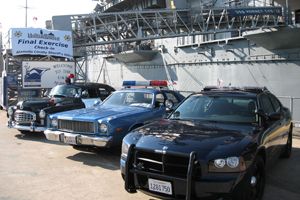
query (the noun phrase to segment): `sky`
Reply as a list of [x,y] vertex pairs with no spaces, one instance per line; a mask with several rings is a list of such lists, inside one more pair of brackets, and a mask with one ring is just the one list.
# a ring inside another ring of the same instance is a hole
[[[45,28],[45,20],[51,20],[53,15],[63,15],[84,14],[91,13],[95,7],[98,1],[90,0],[27,0],[27,27],[41,28]],[[4,34],[11,28],[21,28],[25,27],[25,10],[26,0],[0,0],[0,30]]]

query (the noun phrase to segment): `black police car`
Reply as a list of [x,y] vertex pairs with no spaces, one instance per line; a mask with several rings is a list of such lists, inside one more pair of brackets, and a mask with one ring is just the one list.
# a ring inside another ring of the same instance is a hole
[[125,187],[128,192],[134,192],[138,189],[154,196],[170,199],[195,199],[203,197],[243,200],[261,199],[263,194],[267,167],[278,157],[290,157],[292,147],[292,124],[290,111],[282,105],[278,99],[265,88],[205,88],[202,92],[188,96],[167,119],[163,119],[137,129],[131,132],[123,139],[121,161],[121,167],[122,175],[125,181]]
[[32,99],[18,102],[17,105],[9,107],[7,111],[8,117],[8,127],[18,129],[21,133],[34,132],[43,132],[46,128],[46,121],[49,114],[92,106],[95,101],[103,100],[112,93],[115,89],[108,85],[100,83],[77,83],[71,84],[58,85],[51,89],[50,93],[47,97],[39,98]]

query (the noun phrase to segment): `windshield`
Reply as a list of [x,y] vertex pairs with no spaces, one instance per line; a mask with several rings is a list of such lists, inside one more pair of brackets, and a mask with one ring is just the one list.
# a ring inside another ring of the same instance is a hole
[[71,97],[80,96],[81,92],[81,88],[71,85],[58,85],[51,89],[49,96],[52,97]]
[[125,92],[116,92],[111,95],[108,99],[104,101],[103,105],[110,105],[129,106],[135,106],[148,107],[148,108],[152,107],[153,104],[152,104],[154,96],[152,93],[149,93],[137,91],[127,92],[123,91]]
[[252,98],[239,97],[233,96],[204,96],[200,94],[191,96],[186,100],[174,111],[170,117],[170,119],[195,119],[211,121],[224,122],[250,123],[257,122],[257,117],[255,113],[257,107],[256,100]]

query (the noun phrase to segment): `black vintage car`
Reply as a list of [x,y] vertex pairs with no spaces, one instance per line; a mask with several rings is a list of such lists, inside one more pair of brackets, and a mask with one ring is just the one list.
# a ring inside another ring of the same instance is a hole
[[8,117],[8,127],[18,129],[21,133],[36,132],[43,132],[46,128],[46,121],[49,114],[70,110],[83,108],[92,106],[95,101],[101,101],[111,94],[115,89],[108,85],[100,83],[77,83],[73,84],[58,85],[51,89],[50,93],[46,97],[27,100],[18,102],[17,105],[9,107],[7,111]]
[[167,119],[163,119],[144,126],[131,132],[123,139],[121,159],[121,170],[125,183],[125,189],[129,192],[134,192],[138,189],[151,195],[166,199],[196,199],[204,197],[216,199],[256,200],[262,198],[265,184],[266,170],[279,157],[287,158],[291,156],[292,142],[292,124],[290,111],[282,105],[278,99],[265,88],[212,88],[205,88],[202,92],[188,96]]

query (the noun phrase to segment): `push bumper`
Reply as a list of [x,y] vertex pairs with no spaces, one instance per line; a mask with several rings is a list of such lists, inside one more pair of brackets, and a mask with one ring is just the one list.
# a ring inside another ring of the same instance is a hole
[[15,123],[12,121],[8,121],[7,126],[8,128],[12,128],[23,131],[38,132],[42,132],[46,130],[46,127],[42,127],[36,126],[34,122],[33,122],[29,125],[28,126],[24,125],[20,125]]
[[[139,190],[149,195],[160,198],[165,199],[176,199],[185,197],[186,200],[202,198],[214,199],[225,198],[230,198],[232,192],[234,188],[243,178],[246,174],[245,172],[239,173],[232,173],[228,174],[226,173],[211,175],[203,175],[197,178],[193,177],[196,153],[192,151],[189,157],[189,161],[187,173],[186,178],[182,178],[151,172],[145,171],[133,165],[134,161],[133,154],[134,144],[129,147],[127,159],[122,159],[122,157],[120,161],[121,173],[123,178],[125,182],[125,188],[129,193],[133,193]],[[163,193],[150,191],[149,184],[149,179],[155,179],[159,182],[164,182],[163,186],[169,184],[173,194],[165,194]]]
[[66,144],[75,145],[82,145],[100,147],[109,147],[112,142],[112,137],[99,137],[89,136],[78,134],[63,132],[61,131],[45,130],[44,133],[47,139],[47,140],[61,142]]

